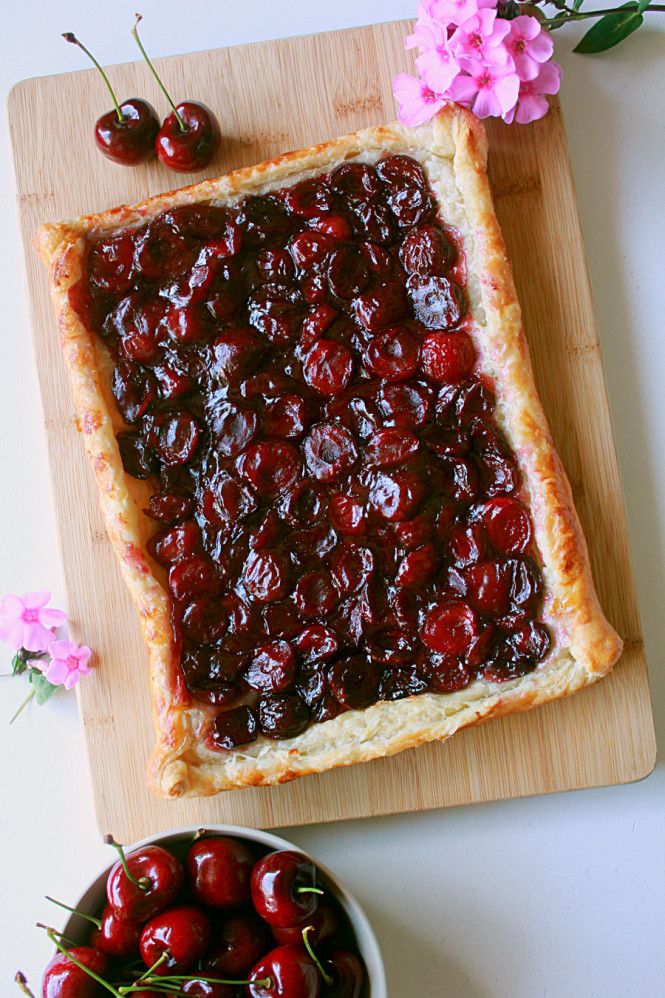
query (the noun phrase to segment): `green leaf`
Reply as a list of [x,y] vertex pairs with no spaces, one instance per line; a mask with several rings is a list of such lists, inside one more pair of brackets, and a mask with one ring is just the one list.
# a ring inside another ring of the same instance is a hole
[[637,2],[630,2],[617,9],[615,13],[608,14],[599,19],[583,37],[573,51],[585,54],[598,53],[609,49],[617,45],[643,24],[643,16],[639,11]]
[[22,674],[26,671],[27,667],[25,662],[18,653],[13,657],[11,664],[11,672],[12,676],[17,676]]
[[574,0],[573,5],[573,9],[578,12],[581,8],[584,2],[584,0]]
[[649,6],[652,0],[638,0],[637,7],[638,12],[643,13]]
[[35,692],[37,703],[41,705],[47,702],[57,690],[57,686],[51,684],[39,671],[32,670],[30,676],[30,681],[33,685]]

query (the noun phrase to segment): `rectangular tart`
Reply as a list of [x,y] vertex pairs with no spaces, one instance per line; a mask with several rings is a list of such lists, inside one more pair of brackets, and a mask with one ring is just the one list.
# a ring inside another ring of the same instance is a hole
[[169,799],[281,782],[447,738],[460,728],[570,694],[606,675],[620,656],[622,643],[601,612],[570,490],[535,389],[516,293],[487,178],[487,144],[482,126],[469,112],[451,104],[426,126],[371,128],[151,199],[38,230],[35,243],[46,266],[84,442],[95,473],[106,527],[140,617],[148,650],[157,745],[149,765],[150,787]]

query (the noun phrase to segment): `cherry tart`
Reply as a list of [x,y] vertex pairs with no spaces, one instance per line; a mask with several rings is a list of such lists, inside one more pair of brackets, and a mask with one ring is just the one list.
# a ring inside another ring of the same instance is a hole
[[[487,183],[483,128],[466,110],[448,107],[430,127],[373,129],[127,209],[40,230],[38,245],[51,270],[84,436],[98,475],[109,531],[144,621],[150,649],[159,743],[151,767],[152,787],[165,796],[205,794],[248,784],[269,783],[398,751],[496,714],[528,707],[575,690],[609,671],[621,646],[598,606],[580,528],[534,387],[515,294]],[[111,370],[107,395],[96,387],[100,369]]]

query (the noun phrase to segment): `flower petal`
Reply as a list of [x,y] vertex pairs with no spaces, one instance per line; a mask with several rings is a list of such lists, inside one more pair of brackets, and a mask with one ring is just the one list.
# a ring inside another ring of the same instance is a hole
[[520,15],[510,21],[511,33],[514,36],[518,36],[531,41],[543,32],[540,21],[535,17],[528,15]]
[[44,607],[40,612],[39,617],[40,621],[45,627],[53,629],[64,624],[67,618],[66,612],[55,608]]
[[75,686],[79,679],[80,675],[78,670],[71,670],[65,678],[63,684],[62,684],[66,690],[70,690]]
[[46,651],[53,639],[53,635],[51,631],[43,626],[39,621],[24,622],[22,645],[26,650],[37,652]]
[[52,659],[49,663],[44,673],[46,679],[53,685],[63,685],[69,674],[69,670],[65,661],[56,659]]
[[492,89],[488,87],[482,87],[479,90],[472,109],[475,115],[479,118],[484,118],[492,116],[500,116],[502,112],[500,103]]
[[478,91],[478,85],[475,79],[469,75],[459,74],[450,86],[450,94],[452,99],[457,102],[468,106],[474,99]]
[[550,35],[545,31],[541,31],[538,35],[529,42],[528,51],[532,58],[541,63],[550,59],[554,50],[554,42]]
[[521,124],[527,124],[535,120],[542,118],[547,112],[549,107],[547,99],[545,97],[534,95],[525,95],[519,102],[514,120]]
[[51,598],[51,591],[44,589],[42,590],[25,593],[20,599],[26,609],[40,609],[46,605]]
[[534,85],[534,90],[543,94],[555,94],[559,91],[563,74],[561,66],[553,60],[542,65],[540,71],[539,75]]
[[458,65],[452,54],[447,52],[443,55],[438,49],[421,54],[416,61],[416,65],[421,76],[426,83],[435,93],[443,95],[447,92],[453,80],[459,71]]

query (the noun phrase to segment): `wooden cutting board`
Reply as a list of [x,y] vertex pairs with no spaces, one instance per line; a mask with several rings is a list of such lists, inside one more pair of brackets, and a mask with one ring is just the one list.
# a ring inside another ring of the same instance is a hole
[[[630,781],[646,776],[655,764],[655,742],[645,661],[599,346],[559,105],[542,121],[527,127],[490,123],[491,177],[497,208],[512,259],[541,396],[570,479],[589,544],[601,603],[627,644],[623,659],[608,679],[568,700],[465,731],[445,744],[425,746],[388,759],[304,779],[283,786],[228,793],[209,800],[164,802],[150,796],[143,771],[152,743],[146,655],[135,613],[105,534],[91,474],[75,427],[73,405],[48,297],[46,274],[30,247],[38,224],[141,199],[177,184],[178,178],[155,164],[131,170],[108,163],[94,149],[91,125],[109,101],[93,70],[21,82],[10,94],[9,115],[15,155],[19,209],[25,242],[35,345],[73,634],[95,648],[97,668],[78,688],[100,828],[126,841],[181,824],[228,822],[270,827],[408,811]],[[402,22],[161,59],[158,67],[173,95],[205,100],[218,114],[224,138],[220,155],[208,172],[211,176],[320,140],[391,119],[395,114],[390,81],[396,71],[411,69],[412,58],[401,45],[409,24]],[[120,96],[142,94],[163,110],[164,102],[142,64],[113,67],[109,74]],[[55,115],[55,107],[77,110]]]

